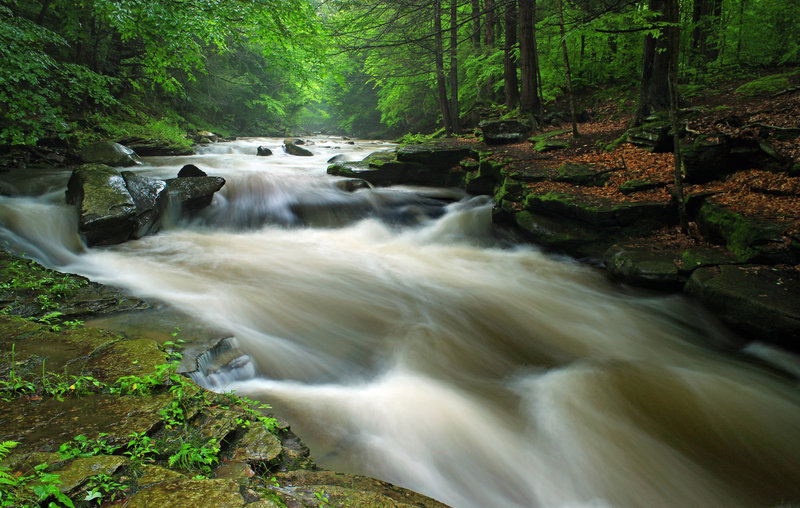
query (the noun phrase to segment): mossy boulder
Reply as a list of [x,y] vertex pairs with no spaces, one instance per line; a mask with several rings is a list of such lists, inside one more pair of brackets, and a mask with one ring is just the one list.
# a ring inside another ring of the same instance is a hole
[[486,120],[480,122],[479,127],[483,134],[484,141],[489,144],[515,143],[525,140],[533,127],[532,122],[527,119],[520,118],[516,119]]
[[529,211],[581,221],[596,227],[603,228],[623,227],[638,224],[647,224],[657,227],[676,223],[677,213],[672,203],[652,202],[638,202],[616,203],[605,200],[601,198],[587,199],[579,195],[563,192],[548,192],[544,193],[528,192],[522,206]]
[[120,172],[104,164],[85,164],[74,170],[68,182],[66,193],[66,202],[76,206],[79,218],[79,232],[88,246],[120,243],[128,239],[137,228],[137,211],[135,203]]
[[513,215],[516,224],[528,240],[548,250],[565,253],[580,258],[588,258],[599,259],[613,240],[609,238],[607,234],[581,221],[559,218],[527,211],[520,211]]
[[118,143],[110,141],[101,141],[87,146],[81,149],[79,153],[80,158],[86,163],[101,164],[126,167],[142,164],[135,152],[131,149]]
[[453,146],[442,144],[415,144],[404,146],[397,150],[396,160],[403,162],[411,162],[434,168],[450,168],[459,164],[461,160],[472,156],[472,151],[469,147]]
[[560,182],[583,186],[603,186],[610,180],[610,170],[606,167],[595,164],[567,162],[560,166],[557,170],[554,180]]
[[628,180],[619,186],[618,190],[627,195],[639,192],[644,192],[655,189],[666,187],[666,184],[662,182],[654,182],[642,179],[634,179],[632,180]]
[[294,143],[285,143],[283,146],[284,151],[290,155],[299,156],[311,156],[314,154],[307,149],[300,146]]
[[735,331],[747,337],[779,345],[795,352],[800,352],[800,294],[797,290],[800,285],[800,273],[796,270],[747,265],[740,266],[730,265],[722,265],[718,267],[700,268],[695,270],[686,285],[685,291],[697,298]]
[[119,140],[119,143],[131,149],[139,156],[177,156],[192,155],[195,153],[191,146],[191,142],[188,139],[183,142],[159,138],[127,137]]
[[704,237],[715,243],[723,245],[735,255],[738,262],[752,262],[769,264],[786,263],[793,264],[799,261],[797,252],[793,251],[784,239],[783,235],[786,225],[771,222],[734,212],[723,206],[707,200],[701,207],[697,219],[698,226]]
[[679,269],[677,260],[680,255],[680,251],[670,250],[659,250],[654,248],[639,246],[629,246],[617,244],[609,248],[604,254],[603,258],[609,275],[615,279],[634,286],[670,291],[680,291],[688,278]]
[[654,153],[663,153],[673,151],[674,141],[670,121],[668,115],[664,114],[658,114],[647,118],[641,125],[632,128],[628,130],[628,141],[633,144]]

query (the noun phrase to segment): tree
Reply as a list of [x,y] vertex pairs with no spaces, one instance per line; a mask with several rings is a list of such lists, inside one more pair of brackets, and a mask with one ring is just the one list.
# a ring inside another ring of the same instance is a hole
[[[640,94],[636,113],[632,124],[639,125],[653,113],[660,111],[665,112],[669,110],[670,98],[668,82],[670,62],[677,57],[668,45],[667,37],[660,36],[661,32],[648,32],[644,38],[641,78],[640,85]],[[649,0],[648,7],[650,11],[658,13],[654,21],[654,27],[667,26],[671,23],[675,23],[679,21],[670,17],[677,12],[677,0]]]
[[570,111],[573,137],[579,136],[576,117],[576,111],[574,101],[572,85],[572,75],[570,67],[569,60],[564,22],[563,9],[563,0],[557,0],[558,8],[559,26],[561,38],[561,42],[567,89],[567,93]]
[[517,60],[515,52],[517,44],[517,7],[516,0],[507,0],[504,15],[505,34],[504,51],[504,78],[505,104],[508,109],[512,109],[518,106],[520,101],[519,86],[517,75]]
[[541,106],[537,92],[536,39],[536,23],[535,19],[536,5],[536,0],[519,0],[519,23],[521,87],[520,94],[520,112],[531,117],[535,114],[540,112]]

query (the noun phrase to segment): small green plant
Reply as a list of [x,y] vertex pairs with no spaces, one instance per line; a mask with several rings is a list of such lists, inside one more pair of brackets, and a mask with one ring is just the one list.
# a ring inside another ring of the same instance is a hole
[[170,467],[176,466],[187,471],[198,470],[205,474],[211,473],[211,469],[218,461],[218,455],[220,448],[216,443],[216,439],[212,438],[204,445],[199,447],[189,442],[182,442],[179,450],[168,458],[168,463]]
[[75,437],[70,441],[62,444],[59,449],[59,453],[62,459],[67,459],[75,457],[87,457],[101,455],[111,455],[121,447],[109,444],[107,439],[103,439],[110,434],[101,432],[95,440],[89,440],[85,435],[79,435]]
[[85,501],[95,501],[101,505],[103,501],[114,502],[118,494],[127,490],[127,486],[114,480],[113,477],[106,474],[99,474],[88,479],[86,486],[87,495],[82,499]]
[[[27,476],[18,475],[9,473],[8,468],[0,465],[0,506],[33,506],[39,504],[52,497],[64,506],[75,508],[72,500],[57,489],[61,482],[58,474],[45,472],[49,464],[43,463],[34,468],[35,473]],[[0,443],[0,460],[6,457],[19,443],[14,441],[5,441]],[[32,500],[30,495],[31,490],[36,497]],[[25,486],[31,486],[30,490],[26,492]],[[52,502],[47,506],[59,506]]]
[[319,501],[320,506],[330,506],[330,501],[328,496],[325,492],[324,489],[320,489],[319,491],[315,491],[314,494],[315,496]]
[[9,398],[35,392],[35,387],[34,383],[24,378],[17,370],[17,366],[15,349],[15,345],[12,344],[10,368],[7,381],[0,380],[0,399],[5,400],[11,400]]

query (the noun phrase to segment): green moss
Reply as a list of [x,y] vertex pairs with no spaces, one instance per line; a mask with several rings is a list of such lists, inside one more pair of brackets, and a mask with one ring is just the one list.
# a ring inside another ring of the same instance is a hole
[[702,207],[700,213],[705,224],[716,229],[724,240],[728,249],[736,256],[737,260],[744,262],[752,259],[758,255],[760,251],[758,245],[772,241],[781,235],[780,227],[776,225],[762,225],[750,220],[744,216],[712,203],[705,203]]
[[735,94],[742,95],[752,96],[769,95],[773,94],[790,87],[790,83],[788,77],[792,74],[777,74],[762,77],[751,81],[742,85],[735,90]]

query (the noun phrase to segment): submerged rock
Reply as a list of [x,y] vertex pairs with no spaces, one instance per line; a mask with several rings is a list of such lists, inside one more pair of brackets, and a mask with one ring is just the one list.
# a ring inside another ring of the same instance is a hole
[[128,239],[138,227],[136,205],[126,185],[123,176],[116,170],[104,164],[86,164],[73,171],[66,190],[66,202],[77,206],[79,218],[79,232],[88,246],[120,243]]
[[169,196],[170,203],[175,204],[184,212],[196,212],[210,205],[213,199],[214,194],[224,186],[225,180],[220,177],[187,177],[185,178],[176,178],[166,180],[167,191]]
[[131,149],[118,143],[107,141],[102,141],[87,146],[79,151],[79,156],[87,163],[105,164],[111,166],[130,166],[142,164],[135,152]]

